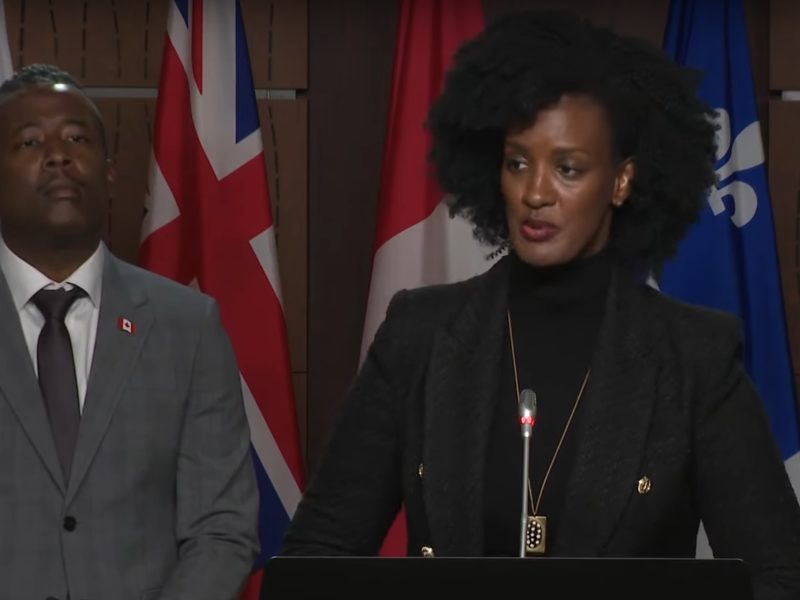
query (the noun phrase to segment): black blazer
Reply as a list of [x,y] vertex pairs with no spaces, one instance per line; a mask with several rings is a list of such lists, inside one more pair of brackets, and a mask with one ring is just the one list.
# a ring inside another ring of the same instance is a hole
[[[633,280],[625,271],[614,271],[576,437],[577,448],[564,502],[559,535],[549,553],[572,556],[694,556],[698,524],[701,518],[716,557],[743,557],[753,569],[758,599],[800,598],[800,511],[759,397],[740,362],[741,340],[738,322],[730,315],[677,302]],[[503,259],[486,273],[461,283],[400,292],[393,299],[343,409],[329,443],[285,536],[284,554],[375,555],[401,504],[406,505],[409,555],[420,555],[422,546],[430,546],[436,556],[478,556],[483,554],[483,502],[485,455],[498,389],[499,366],[503,348],[510,261]],[[640,494],[638,481],[645,476],[651,480],[650,491]]]

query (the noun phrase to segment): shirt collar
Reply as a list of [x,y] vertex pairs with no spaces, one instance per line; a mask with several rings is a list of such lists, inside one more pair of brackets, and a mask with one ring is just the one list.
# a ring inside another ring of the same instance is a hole
[[95,252],[63,282],[55,282],[11,251],[0,235],[0,267],[7,281],[16,308],[19,312],[36,292],[46,287],[63,287],[64,283],[79,287],[84,290],[95,307],[99,307],[102,285],[102,276],[105,257],[105,245],[101,242]]

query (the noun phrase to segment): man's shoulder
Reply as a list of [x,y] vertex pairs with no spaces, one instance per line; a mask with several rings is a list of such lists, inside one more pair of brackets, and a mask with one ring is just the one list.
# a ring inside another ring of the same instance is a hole
[[182,284],[163,276],[119,259],[113,259],[119,275],[129,288],[145,295],[147,299],[157,311],[187,315],[206,314],[213,300],[210,296],[191,286]]

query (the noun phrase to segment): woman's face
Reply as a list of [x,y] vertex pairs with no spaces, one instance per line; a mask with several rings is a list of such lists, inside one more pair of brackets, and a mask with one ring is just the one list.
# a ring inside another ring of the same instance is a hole
[[533,266],[554,266],[599,252],[608,242],[614,207],[621,205],[629,196],[634,170],[633,161],[616,162],[612,150],[612,130],[604,109],[598,102],[587,96],[562,96],[556,104],[539,111],[533,124],[524,130],[509,131],[505,139],[501,179],[501,189],[505,204],[511,242],[519,258]]

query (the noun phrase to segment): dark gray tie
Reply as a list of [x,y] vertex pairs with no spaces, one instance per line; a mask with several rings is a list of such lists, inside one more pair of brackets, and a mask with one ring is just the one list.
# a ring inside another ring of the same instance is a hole
[[44,317],[45,322],[38,339],[37,350],[38,377],[56,447],[65,478],[68,481],[80,420],[80,412],[75,367],[71,341],[64,319],[70,307],[77,298],[86,294],[78,286],[69,291],[62,289],[42,289],[31,298]]

